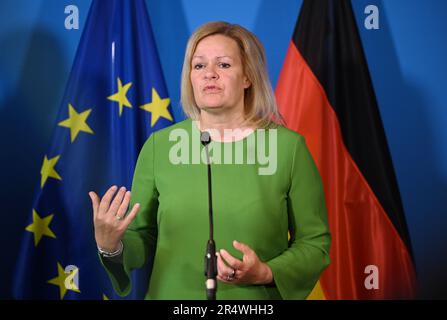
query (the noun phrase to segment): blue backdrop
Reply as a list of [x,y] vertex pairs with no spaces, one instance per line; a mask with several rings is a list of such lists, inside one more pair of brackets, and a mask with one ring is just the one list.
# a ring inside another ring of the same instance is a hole
[[[447,78],[447,43],[445,39],[447,28],[447,2],[442,0],[387,1],[373,0],[353,0],[353,5],[378,101],[396,172],[411,235],[422,293],[426,296],[446,296],[447,237],[443,231],[447,229],[447,211],[444,199],[447,195],[447,126],[447,105],[445,97]],[[40,181],[40,168],[43,156],[48,148],[57,113],[90,5],[91,0],[2,0],[0,6],[0,204],[2,262],[0,266],[0,298],[11,298],[11,281],[23,232],[28,222],[34,191]],[[184,50],[188,37],[197,26],[209,20],[225,20],[243,25],[259,36],[266,49],[271,79],[275,86],[301,5],[302,0],[229,0],[218,3],[201,0],[146,0],[164,74],[173,106],[174,117],[178,120],[183,118],[179,105],[179,82]],[[365,7],[372,4],[380,9],[379,30],[368,30],[364,27]],[[79,30],[66,30],[64,24],[66,16],[64,12],[66,5],[76,5],[79,10]]]

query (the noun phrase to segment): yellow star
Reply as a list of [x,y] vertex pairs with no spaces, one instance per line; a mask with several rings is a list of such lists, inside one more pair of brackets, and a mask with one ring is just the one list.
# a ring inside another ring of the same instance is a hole
[[54,178],[59,180],[63,180],[55,170],[54,167],[61,156],[59,155],[50,159],[48,159],[46,155],[45,155],[43,164],[41,168],[41,187],[42,189],[44,185],[49,177]]
[[69,118],[58,123],[59,126],[65,127],[70,129],[71,139],[72,144],[76,138],[79,132],[82,131],[88,133],[93,134],[93,132],[86,122],[87,118],[93,109],[89,109],[79,114],[70,103],[69,106]]
[[33,233],[34,235],[34,243],[36,247],[44,235],[49,237],[56,238],[55,234],[53,233],[49,227],[54,215],[53,214],[49,215],[44,218],[41,218],[33,208],[33,223],[27,226],[25,230]]
[[60,294],[60,298],[62,301],[68,289],[75,292],[80,293],[80,291],[76,283],[72,280],[76,279],[76,277],[79,271],[80,270],[76,268],[69,271],[71,272],[66,272],[59,262],[57,263],[58,275],[58,276],[54,278],[47,281],[49,283],[54,285],[59,286]]
[[123,109],[123,105],[127,107],[132,108],[132,107],[129,101],[126,96],[127,92],[132,84],[132,82],[128,83],[123,86],[121,81],[119,77],[117,80],[118,90],[118,92],[106,98],[112,101],[115,101],[119,103],[119,116],[121,116]]
[[162,117],[168,119],[168,120],[173,121],[173,119],[168,109],[168,107],[170,103],[170,99],[168,98],[161,99],[154,87],[153,89],[152,87],[152,102],[140,106],[140,108],[146,111],[151,112],[151,127],[153,127],[159,118]]

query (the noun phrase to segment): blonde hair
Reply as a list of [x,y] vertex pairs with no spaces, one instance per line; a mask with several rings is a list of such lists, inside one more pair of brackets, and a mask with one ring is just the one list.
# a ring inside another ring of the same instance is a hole
[[200,115],[200,110],[195,101],[190,75],[192,58],[199,42],[206,37],[213,35],[223,35],[232,39],[236,42],[240,50],[241,59],[245,74],[251,83],[251,86],[246,89],[244,95],[245,120],[244,125],[251,125],[257,128],[264,128],[277,123],[283,123],[283,119],[278,110],[275,98],[268,75],[264,50],[262,45],[255,35],[240,25],[218,21],[207,23],[198,28],[191,36],[188,42],[183,65],[181,81],[181,103],[184,111],[187,116],[194,120],[198,120]]

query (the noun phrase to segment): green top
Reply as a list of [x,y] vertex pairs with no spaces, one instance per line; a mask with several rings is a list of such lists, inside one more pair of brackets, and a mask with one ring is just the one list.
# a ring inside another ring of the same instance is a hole
[[[241,260],[241,253],[232,247],[232,241],[236,240],[249,245],[272,270],[275,285],[237,285],[218,282],[217,299],[305,299],[313,288],[321,273],[330,262],[328,253],[331,241],[327,221],[327,215],[321,178],[302,136],[282,126],[275,129],[257,130],[242,140],[235,142],[213,142],[209,145],[212,164],[212,181],[214,224],[214,234],[217,250],[223,248]],[[188,119],[152,134],[143,147],[138,159],[133,179],[131,209],[134,203],[141,203],[140,211],[126,232],[123,241],[124,249],[121,263],[101,259],[118,294],[127,295],[131,289],[130,272],[153,260],[153,267],[146,299],[206,299],[204,268],[204,258],[209,232],[207,167],[205,162],[194,164],[194,158],[203,147],[200,143],[200,133],[194,122]],[[272,174],[260,174],[259,169],[269,167],[261,157],[254,165],[247,160],[247,156],[255,154],[268,155],[277,154],[275,167],[272,157],[269,166],[277,170]],[[238,151],[243,151],[243,164],[228,164],[228,153],[224,150],[233,150],[233,159]],[[262,131],[266,133],[266,148],[259,143],[253,148],[249,141],[260,141]],[[184,150],[179,147],[180,137],[191,141]],[[174,163],[182,156],[183,163]]]

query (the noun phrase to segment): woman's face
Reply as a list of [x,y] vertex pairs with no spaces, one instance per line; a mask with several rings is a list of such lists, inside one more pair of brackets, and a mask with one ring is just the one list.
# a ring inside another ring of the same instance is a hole
[[244,89],[250,87],[250,82],[244,74],[239,49],[237,43],[231,38],[221,35],[213,35],[205,38],[199,42],[193,55],[190,75],[195,99],[197,105],[200,109],[213,112],[220,111],[226,111],[233,109],[243,112],[244,108]]

